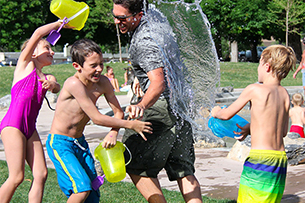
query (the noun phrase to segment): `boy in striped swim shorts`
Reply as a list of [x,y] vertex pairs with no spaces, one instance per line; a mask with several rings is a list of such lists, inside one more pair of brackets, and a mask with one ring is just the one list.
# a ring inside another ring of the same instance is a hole
[[241,177],[237,202],[251,203],[256,202],[271,202],[275,203],[280,202],[284,192],[287,169],[287,159],[284,147],[283,139],[286,135],[288,130],[290,99],[286,89],[280,85],[281,80],[287,76],[289,72],[295,68],[296,60],[295,54],[292,48],[279,45],[273,45],[266,48],[262,53],[258,69],[258,83],[252,84],[246,87],[238,99],[227,108],[223,109],[217,106],[212,109],[212,116],[220,119],[227,120],[231,118],[237,113],[250,101],[251,107],[251,123],[239,128],[243,129],[235,139],[242,141],[251,133],[251,149],[249,154],[245,161]]

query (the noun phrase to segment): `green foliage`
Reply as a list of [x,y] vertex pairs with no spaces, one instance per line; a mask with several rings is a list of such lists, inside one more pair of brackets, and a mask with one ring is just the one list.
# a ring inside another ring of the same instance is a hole
[[[304,9],[305,11],[305,5],[303,0],[273,0],[269,3],[268,8],[269,12],[270,10],[270,16],[269,21],[274,24],[278,26],[282,31],[290,33],[295,33],[299,35],[301,35],[300,31],[305,27],[303,25],[305,21]],[[285,43],[288,44],[288,42]]]
[[[42,25],[56,21],[58,17],[51,13],[49,7],[51,0],[46,1],[34,0],[29,1],[23,0],[0,0],[0,9],[1,13],[0,18],[0,23],[1,27],[0,32],[0,52],[9,52],[20,51],[20,47],[23,42],[31,36],[35,29]],[[61,37],[57,43],[58,49],[61,50],[66,43],[72,44],[77,40],[83,38],[88,38],[93,40],[99,44],[103,45],[104,51],[109,51],[113,53],[118,53],[117,36],[113,19],[111,15],[112,4],[112,0],[85,0],[90,9],[89,16],[87,21],[83,29],[79,31],[67,29],[63,29],[60,31]],[[124,34],[121,38],[122,44],[125,45],[129,39]]]
[[0,22],[1,27],[0,32],[0,51],[19,51],[21,45],[26,39],[30,37],[35,29],[40,25],[44,24],[46,19],[47,12],[48,6],[43,1],[37,0],[26,1],[18,0],[0,0],[0,9],[1,13]]

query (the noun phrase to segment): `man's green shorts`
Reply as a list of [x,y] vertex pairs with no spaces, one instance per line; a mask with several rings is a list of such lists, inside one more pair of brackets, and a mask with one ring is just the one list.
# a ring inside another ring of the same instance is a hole
[[[195,170],[194,167],[195,156],[194,151],[192,129],[190,123],[177,118],[172,114],[167,102],[166,99],[159,99],[154,105],[145,111],[142,121],[152,122],[153,134],[144,133],[148,141],[144,141],[142,137],[134,131],[127,128],[123,137],[123,141],[131,152],[132,156],[132,161],[126,167],[128,173],[147,177],[156,178],[159,173],[164,167],[170,180],[177,180],[178,178],[182,178],[189,175],[194,175]],[[130,157],[126,149],[125,154],[125,160],[129,160]]]

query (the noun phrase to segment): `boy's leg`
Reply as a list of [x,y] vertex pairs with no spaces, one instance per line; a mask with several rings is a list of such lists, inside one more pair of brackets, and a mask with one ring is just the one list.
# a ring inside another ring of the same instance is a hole
[[200,185],[198,181],[194,175],[190,175],[183,178],[181,178],[177,180],[179,187],[180,190],[184,198],[185,202],[190,203],[201,203],[202,201],[202,197],[201,192]]
[[[71,203],[74,198],[80,199],[80,202],[88,202],[95,203],[99,202],[99,191],[92,191],[91,184],[91,180],[89,176],[92,176],[87,171],[87,166],[81,164],[83,163],[87,163],[88,153],[91,156],[89,148],[87,143],[82,141],[79,138],[75,145],[75,139],[66,136],[60,135],[49,134],[46,144],[47,149],[49,156],[53,163],[55,167],[57,174],[58,183],[61,189],[64,193],[69,199],[73,195]],[[85,148],[85,151],[79,147],[81,146]],[[90,168],[94,166],[94,162],[92,159],[92,166]],[[88,192],[89,196],[86,194]],[[92,177],[93,180],[96,176],[94,178]],[[80,194],[76,195],[73,194]]]
[[0,192],[1,202],[10,202],[11,199],[16,189],[23,181],[24,177],[25,157],[26,139],[24,135],[18,130],[11,127],[7,127],[2,130],[1,137],[4,147],[9,174],[9,176],[6,181],[1,185]]
[[74,194],[76,193],[71,194],[71,195],[68,200],[67,203],[82,203],[86,200],[90,193],[90,191],[87,191],[78,193]]
[[151,203],[166,203],[165,197],[164,196],[162,192],[160,184],[157,178],[152,178],[140,176],[139,175],[129,174],[133,182],[137,188],[146,200]]
[[32,171],[33,177],[33,181],[30,189],[28,199],[29,197],[29,202],[41,202],[43,197],[44,187],[48,172],[47,170],[44,153],[41,141],[38,134],[36,130],[35,130],[33,134],[29,139],[27,143],[26,154],[26,159]]

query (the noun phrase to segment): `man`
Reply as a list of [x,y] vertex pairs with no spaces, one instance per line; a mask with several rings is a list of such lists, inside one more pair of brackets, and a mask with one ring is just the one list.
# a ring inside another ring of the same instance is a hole
[[[150,25],[144,13],[144,7],[143,0],[113,0],[114,3],[112,12],[115,22],[123,34],[128,33],[131,35],[131,39],[129,52],[132,65],[135,71],[135,76],[138,78],[141,88],[145,94],[142,99],[138,104],[129,106],[125,109],[129,114],[129,118],[132,119],[143,117],[143,121],[147,121],[152,122],[153,134],[145,134],[147,141],[143,140],[139,135],[132,131],[126,129],[123,139],[123,141],[131,151],[133,157],[131,162],[127,167],[127,171],[135,185],[148,202],[166,202],[159,182],[157,178],[158,173],[164,168],[170,180],[177,180],[181,192],[186,202],[202,202],[200,187],[199,183],[194,175],[194,163],[195,157],[193,145],[192,129],[189,123],[174,115],[171,107],[169,101],[170,90],[167,83],[165,71],[166,66],[162,52],[165,47],[165,43],[161,44],[157,44],[155,40],[150,34],[156,30],[150,30]],[[163,33],[159,33],[162,37],[167,38],[166,28]],[[171,64],[175,68],[174,72],[179,71],[175,64]],[[173,47],[177,47],[175,41]],[[171,47],[167,43],[166,46]],[[175,55],[179,57],[179,53]]]

